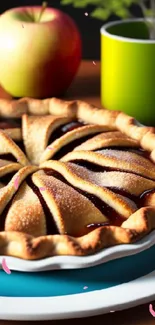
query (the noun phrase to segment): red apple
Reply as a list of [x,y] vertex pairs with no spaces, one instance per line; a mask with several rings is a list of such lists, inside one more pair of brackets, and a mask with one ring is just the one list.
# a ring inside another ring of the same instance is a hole
[[38,6],[32,7],[21,7],[8,10],[0,16],[0,82],[5,90],[15,97],[23,97],[25,96],[39,98],[43,98],[62,95],[68,88],[76,73],[80,63],[81,57],[81,40],[79,32],[73,20],[67,15],[59,10],[51,8],[45,8]]

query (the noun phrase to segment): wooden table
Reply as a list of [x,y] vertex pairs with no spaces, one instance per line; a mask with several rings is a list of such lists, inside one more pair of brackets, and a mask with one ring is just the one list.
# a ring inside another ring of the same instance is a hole
[[[70,324],[79,325],[95,324],[98,325],[117,325],[155,325],[155,318],[149,313],[149,302],[147,304],[134,308],[123,311],[116,312],[94,317],[87,318],[81,319],[54,321],[46,321],[38,322],[40,321],[32,322],[22,322],[4,321],[0,321],[0,325],[27,325],[25,324],[34,325],[48,324],[55,325],[72,325]],[[95,62],[96,66],[92,61],[84,61],[81,65],[79,71],[75,80],[71,86],[65,98],[72,99],[80,99],[86,101],[95,105],[101,108],[100,95],[100,66],[99,62]],[[0,90],[0,96],[9,98],[9,95],[5,93],[1,88]],[[155,301],[151,302],[155,310]]]

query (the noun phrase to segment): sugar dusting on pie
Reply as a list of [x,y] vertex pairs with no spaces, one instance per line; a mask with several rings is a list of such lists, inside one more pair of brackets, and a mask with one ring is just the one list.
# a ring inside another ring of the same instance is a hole
[[68,102],[54,98],[43,100],[25,98],[11,101],[0,100],[0,254],[19,257],[32,260],[57,255],[88,255],[110,246],[135,242],[144,236],[155,228],[155,129],[151,127],[144,127],[135,120],[121,112],[108,111],[104,109],[99,109],[81,101]]

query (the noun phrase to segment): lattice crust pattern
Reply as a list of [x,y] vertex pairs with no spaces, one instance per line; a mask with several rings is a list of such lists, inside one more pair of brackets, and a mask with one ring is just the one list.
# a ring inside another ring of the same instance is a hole
[[74,255],[79,256],[93,254],[104,248],[115,245],[132,243],[143,237],[155,228],[155,128],[143,126],[133,118],[118,111],[111,111],[100,109],[81,101],[65,101],[55,98],[40,100],[24,98],[19,100],[0,100],[0,254],[32,260],[58,255]]

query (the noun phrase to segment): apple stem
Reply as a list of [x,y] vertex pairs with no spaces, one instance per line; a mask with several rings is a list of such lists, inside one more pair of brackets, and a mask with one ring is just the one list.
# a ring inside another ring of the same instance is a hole
[[47,7],[48,2],[47,4],[47,2],[43,2],[42,5],[42,7],[38,18],[37,22],[40,22],[42,15]]

